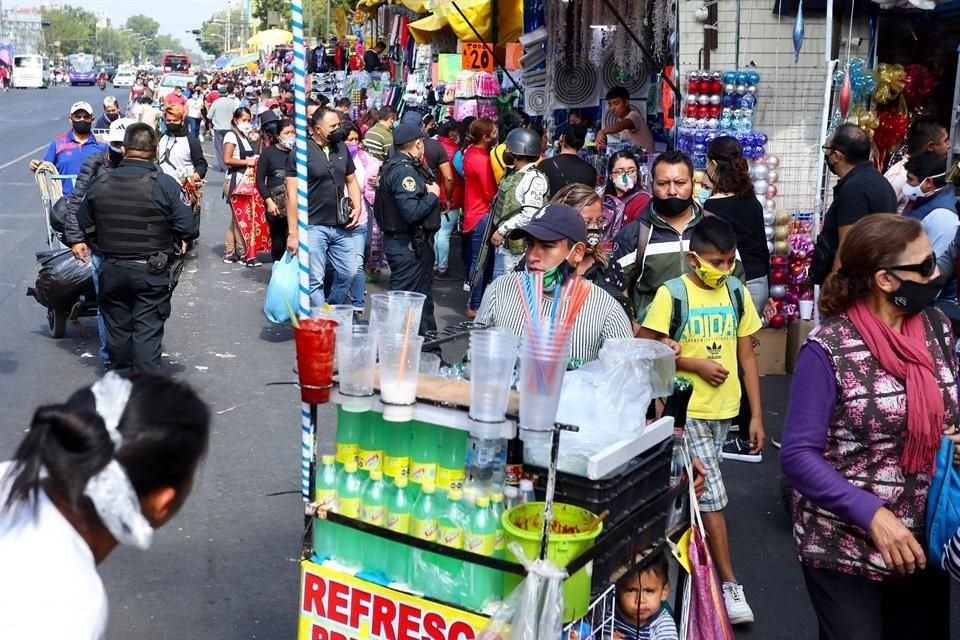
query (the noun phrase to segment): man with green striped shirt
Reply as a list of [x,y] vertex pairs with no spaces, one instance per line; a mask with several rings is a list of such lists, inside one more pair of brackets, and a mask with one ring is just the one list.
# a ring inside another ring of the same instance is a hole
[[396,119],[396,110],[387,104],[379,109],[379,121],[368,130],[364,138],[364,148],[367,153],[378,160],[385,162],[392,151],[393,145],[393,125]]

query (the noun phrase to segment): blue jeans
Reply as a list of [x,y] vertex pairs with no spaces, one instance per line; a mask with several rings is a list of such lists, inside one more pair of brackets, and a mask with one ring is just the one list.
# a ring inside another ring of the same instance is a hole
[[324,276],[328,259],[337,273],[330,295],[329,304],[342,304],[346,299],[351,280],[357,273],[357,255],[355,241],[353,237],[354,231],[327,225],[309,225],[308,230],[310,257],[310,289],[311,307],[315,308],[324,305]]
[[[493,270],[495,259],[494,248],[491,244],[488,250],[482,276],[478,281],[477,286],[472,288],[468,308],[472,310],[478,310],[481,302],[483,293],[486,287],[492,279]],[[477,262],[481,252],[485,235],[485,230],[491,214],[488,213],[476,226],[470,233],[470,239],[472,260],[467,281],[472,282],[477,266]]]
[[367,240],[369,235],[367,223],[356,227],[353,231],[353,237],[357,254],[357,271],[350,284],[350,299],[355,309],[363,310],[365,305],[365,281],[364,258],[366,254]]
[[200,126],[200,118],[187,117],[187,123],[190,137],[199,138]]
[[[100,343],[99,356],[103,364],[109,365],[111,360],[107,339],[107,333],[103,317],[98,307],[97,319],[98,331]],[[90,257],[94,271],[94,281],[95,291],[99,297],[99,273],[103,259],[102,255],[96,252],[91,252]]]
[[456,209],[441,214],[441,226],[434,239],[435,242],[434,249],[437,267],[441,271],[446,271],[448,267],[450,243],[450,239],[453,231],[456,227],[462,209]]
[[523,256],[510,253],[498,247],[495,252],[493,272],[491,281],[506,273],[513,273]]

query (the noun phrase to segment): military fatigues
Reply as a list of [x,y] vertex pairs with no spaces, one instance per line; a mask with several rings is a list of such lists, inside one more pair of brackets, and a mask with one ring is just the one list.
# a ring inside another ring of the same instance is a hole
[[78,222],[88,243],[104,256],[99,275],[99,305],[106,327],[112,365],[116,369],[152,370],[159,367],[164,324],[170,314],[172,289],[175,284],[177,255],[181,240],[192,240],[198,236],[199,220],[187,203],[176,180],[162,173],[156,165],[147,161],[127,159],[111,172],[99,178],[90,186],[77,214]]
[[432,296],[434,253],[433,248],[434,235],[440,227],[440,205],[438,196],[428,191],[426,185],[435,181],[435,177],[428,167],[403,153],[395,153],[382,167],[375,197],[374,215],[384,235],[384,251],[391,271],[389,289],[413,291],[426,295],[419,330],[420,335],[437,329]]

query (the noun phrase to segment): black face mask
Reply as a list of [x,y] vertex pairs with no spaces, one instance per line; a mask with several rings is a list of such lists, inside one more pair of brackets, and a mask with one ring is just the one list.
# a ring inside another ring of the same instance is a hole
[[587,229],[586,241],[585,243],[588,252],[594,252],[601,243],[603,234],[602,229]]
[[660,198],[653,196],[653,208],[659,215],[669,218],[675,217],[684,212],[692,206],[693,198],[682,199],[677,197]]
[[118,166],[123,159],[123,153],[115,151],[112,149],[108,149],[109,157],[109,161],[111,165],[115,167]]
[[82,135],[86,135],[90,133],[92,128],[92,123],[87,121],[79,121],[73,122],[72,126],[74,131],[75,132]]
[[119,113],[114,113],[116,114],[106,114],[109,121],[116,121],[119,117]]
[[888,295],[890,302],[895,306],[903,310],[909,315],[916,315],[932,304],[943,285],[940,277],[925,283],[902,279],[893,272],[888,271],[888,273],[900,282],[900,286]]
[[176,137],[184,135],[185,131],[185,127],[183,124],[179,124],[175,125],[167,124],[166,127],[167,133],[172,136]]
[[344,138],[342,130],[339,127],[327,134],[327,140],[330,145],[338,144],[344,140]]

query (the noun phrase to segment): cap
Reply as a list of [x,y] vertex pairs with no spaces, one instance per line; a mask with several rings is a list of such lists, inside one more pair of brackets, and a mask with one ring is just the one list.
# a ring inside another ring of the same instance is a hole
[[331,465],[335,464],[336,460],[335,456],[327,454],[328,455],[322,455],[321,460],[322,465]]
[[93,116],[94,111],[92,107],[88,102],[82,101],[78,101],[73,104],[70,109],[70,116],[79,111],[83,111]]
[[393,135],[394,141],[394,147],[397,148],[416,140],[424,138],[425,135],[420,127],[416,125],[408,123],[401,123],[396,128]]
[[475,505],[479,508],[484,508],[489,507],[490,502],[490,498],[486,496],[481,496],[476,499]]
[[574,207],[564,204],[549,204],[536,212],[530,222],[524,226],[513,231],[509,236],[513,239],[529,236],[542,241],[548,242],[560,240],[566,238],[573,242],[586,242],[586,225],[580,213]]
[[103,101],[103,106],[106,107],[118,106],[118,101],[116,97],[112,96],[106,96]]
[[245,95],[254,95],[255,93],[255,89],[251,86],[247,86],[244,91]]
[[126,129],[131,125],[137,122],[135,119],[129,118],[121,118],[111,123],[107,137],[107,143],[122,143],[124,140]]
[[260,125],[262,129],[267,123],[274,122],[281,120],[272,109],[268,108],[259,115]]

